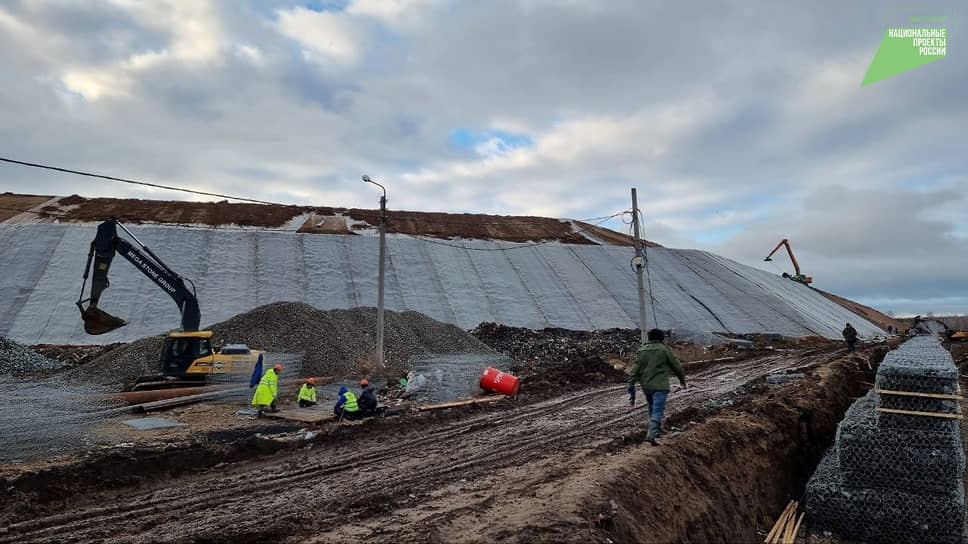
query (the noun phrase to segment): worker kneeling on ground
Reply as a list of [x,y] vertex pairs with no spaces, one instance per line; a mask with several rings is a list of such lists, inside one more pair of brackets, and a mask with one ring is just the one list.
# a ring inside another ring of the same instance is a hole
[[313,377],[309,377],[300,389],[297,400],[299,407],[303,408],[313,406],[317,404],[317,399],[315,387],[315,381]]
[[278,374],[282,369],[282,365],[276,363],[272,368],[266,371],[262,377],[257,387],[251,402],[252,405],[258,407],[258,415],[260,418],[267,407],[272,412],[277,412],[276,403],[276,399],[278,391]]
[[670,348],[663,343],[664,337],[663,331],[659,329],[652,329],[648,331],[648,343],[641,345],[628,382],[628,392],[634,405],[635,383],[640,383],[648,403],[649,415],[649,423],[647,441],[654,445],[658,445],[657,439],[661,431],[661,424],[664,408],[670,389],[669,374],[674,373],[678,378],[682,386],[686,388],[684,369],[676,356]]
[[356,396],[351,392],[345,386],[341,386],[338,399],[334,407],[334,415],[348,419],[357,419],[360,415],[359,408]]
[[371,384],[366,379],[362,379],[360,383],[362,390],[358,400],[358,402],[361,414],[365,416],[373,416],[378,415],[378,402],[375,387]]

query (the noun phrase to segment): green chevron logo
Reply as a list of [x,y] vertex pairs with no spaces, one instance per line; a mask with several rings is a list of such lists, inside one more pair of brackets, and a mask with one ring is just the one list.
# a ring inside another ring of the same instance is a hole
[[[926,64],[936,61],[946,56],[948,32],[946,27],[933,26],[929,27],[888,28],[862,82],[862,87]],[[916,22],[931,21],[944,21],[946,17],[916,17],[911,20]]]

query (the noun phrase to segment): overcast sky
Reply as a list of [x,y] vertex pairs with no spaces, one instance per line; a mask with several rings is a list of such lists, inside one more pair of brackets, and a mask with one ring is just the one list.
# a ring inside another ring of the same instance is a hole
[[[957,21],[949,23],[948,57],[868,86],[859,86],[887,26],[917,15],[953,15],[955,3],[880,2],[679,2],[547,0],[344,0],[299,2],[176,0],[2,0],[0,9],[0,156],[287,203],[375,208],[379,192],[359,179],[365,173],[387,184],[391,209],[586,218],[608,215],[629,207],[629,187],[637,187],[648,238],[671,247],[701,248],[778,273],[793,269],[782,255],[775,266],[761,261],[781,237],[789,237],[804,270],[822,288],[894,313],[968,313],[968,101],[968,45]],[[0,191],[175,199],[183,195],[0,164]],[[604,226],[628,229],[618,220]]]

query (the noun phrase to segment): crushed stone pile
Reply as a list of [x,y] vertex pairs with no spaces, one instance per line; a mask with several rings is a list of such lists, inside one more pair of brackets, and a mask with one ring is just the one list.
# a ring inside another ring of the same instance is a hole
[[611,329],[588,332],[556,328],[537,330],[508,326],[490,322],[484,322],[470,332],[475,338],[520,363],[537,362],[553,364],[582,361],[596,357],[612,355],[625,361],[632,359],[638,347],[640,334],[638,329]]
[[[242,343],[268,352],[302,354],[301,375],[363,376],[371,374],[374,366],[373,356],[376,342],[376,308],[364,307],[345,310],[320,310],[304,303],[294,302],[279,302],[259,307],[212,326],[215,341],[225,344]],[[440,322],[420,313],[411,311],[401,312],[385,311],[385,364],[390,378],[403,377],[408,373],[410,359],[416,355],[459,353],[495,353],[491,349],[457,326]],[[70,371],[81,378],[100,383],[121,383],[128,386],[139,376],[157,374],[164,336],[159,335],[145,338],[111,351],[82,366]]]
[[56,369],[62,367],[63,363],[48,358],[15,341],[0,336],[0,374],[12,374]]

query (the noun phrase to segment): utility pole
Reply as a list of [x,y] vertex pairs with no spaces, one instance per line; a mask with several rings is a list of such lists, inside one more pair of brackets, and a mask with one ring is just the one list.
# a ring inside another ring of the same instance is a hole
[[635,251],[635,255],[633,262],[636,274],[639,306],[639,317],[640,339],[641,343],[645,343],[647,339],[647,330],[645,304],[645,294],[643,276],[644,260],[642,246],[643,243],[640,238],[639,216],[637,202],[637,195],[636,188],[631,189],[634,236],[633,240]]
[[380,187],[383,191],[380,201],[379,232],[379,259],[378,288],[376,352],[375,356],[376,362],[375,376],[382,376],[384,372],[384,295],[385,273],[385,238],[387,217],[386,212],[386,188],[371,179],[367,174],[362,177],[364,182],[371,183]]

